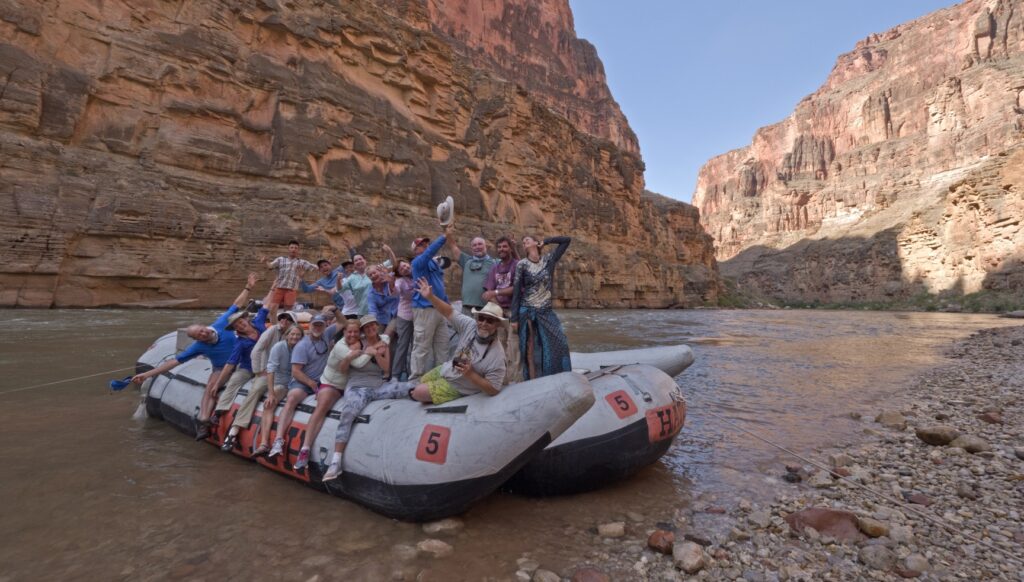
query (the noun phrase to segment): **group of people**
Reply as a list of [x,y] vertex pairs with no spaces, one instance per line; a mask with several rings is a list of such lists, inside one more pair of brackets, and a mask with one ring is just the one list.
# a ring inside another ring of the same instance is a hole
[[[341,399],[336,448],[323,480],[334,480],[341,474],[342,458],[357,416],[371,401],[408,398],[425,403],[441,404],[471,394],[497,395],[504,385],[571,370],[568,342],[552,304],[555,268],[572,240],[568,237],[522,237],[522,259],[512,239],[503,236],[495,241],[496,257],[490,256],[485,238],[472,238],[468,254],[454,240],[454,226],[449,224],[435,240],[421,236],[410,243],[411,258],[400,258],[385,244],[386,261],[370,266],[365,256],[349,246],[349,259],[336,268],[332,259],[322,258],[315,265],[301,258],[299,241],[289,241],[287,255],[259,261],[277,274],[260,308],[251,319],[246,306],[259,277],[253,272],[233,304],[211,325],[191,325],[185,331],[194,342],[173,358],[133,379],[138,384],[196,357],[205,356],[213,365],[197,417],[197,440],[205,439],[231,406],[242,386],[252,378],[252,387],[235,415],[222,447],[227,452],[236,446],[238,433],[249,425],[259,402],[266,396],[256,457],[285,455],[294,410],[309,395],[317,397],[294,468],[301,471],[308,463],[310,450],[328,413]],[[304,330],[302,313],[293,311],[299,292],[327,295],[331,304],[313,314]],[[457,264],[462,271],[460,312],[453,307],[446,293],[443,264]],[[276,409],[284,401],[272,442],[271,429]],[[321,277],[312,283],[304,281],[305,273],[316,270]],[[438,256],[447,245],[455,261]],[[551,252],[541,253],[548,245],[555,245]]]

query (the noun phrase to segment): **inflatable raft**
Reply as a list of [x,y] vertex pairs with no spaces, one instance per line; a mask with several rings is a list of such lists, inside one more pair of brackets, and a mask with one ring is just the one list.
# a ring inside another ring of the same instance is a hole
[[[406,520],[422,521],[457,514],[506,483],[513,491],[542,495],[562,494],[594,489],[626,478],[655,461],[670,447],[685,418],[685,405],[678,387],[669,374],[678,374],[693,362],[693,354],[686,345],[572,355],[576,371],[509,386],[496,397],[478,395],[431,407],[411,401],[375,401],[363,411],[347,449],[342,479],[326,485],[320,482],[332,449],[338,411],[331,411],[313,447],[309,467],[299,472],[292,468],[316,399],[310,396],[298,407],[290,430],[286,454],[271,460],[257,458],[259,464],[341,497],[351,499],[385,515]],[[195,359],[143,385],[147,414],[167,421],[188,434],[195,435],[194,419],[210,368],[209,360]],[[148,371],[174,355],[180,346],[177,332],[160,337],[137,361],[137,372]],[[249,459],[259,439],[262,403],[247,430],[241,432],[234,453]],[[249,391],[243,387],[227,417],[208,441],[221,444],[231,417]]]
[[[315,397],[310,396],[298,407],[286,439],[286,453],[273,459],[257,458],[259,464],[325,491],[352,500],[389,517],[413,521],[433,520],[463,512],[474,502],[493,492],[584,414],[594,403],[589,381],[581,374],[569,372],[515,385],[497,396],[474,395],[441,405],[426,406],[408,399],[372,402],[360,415],[344,458],[344,472],[338,480],[325,484],[320,480],[334,446],[338,412],[332,410],[314,444],[309,465],[298,472],[292,467],[305,434],[306,424],[315,406]],[[148,415],[167,421],[187,434],[195,435],[194,420],[211,367],[209,360],[197,358],[149,381],[145,398]],[[137,363],[142,372],[173,356],[176,341],[173,335],[161,338]],[[249,428],[240,433],[233,454],[251,459],[260,431],[261,403]],[[221,445],[231,418],[248,392],[248,385],[241,390],[232,407],[208,440]]]

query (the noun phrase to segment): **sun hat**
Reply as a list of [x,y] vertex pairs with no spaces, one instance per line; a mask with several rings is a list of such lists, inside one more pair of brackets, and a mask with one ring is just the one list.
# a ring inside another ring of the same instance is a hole
[[278,314],[277,319],[279,321],[282,319],[287,318],[295,324],[296,320],[294,316],[291,312],[287,311],[283,311]]
[[449,226],[454,220],[454,201],[452,196],[448,196],[445,200],[438,205],[436,210],[441,226]]
[[233,329],[234,324],[239,320],[244,318],[247,319],[250,314],[246,311],[237,311],[229,317],[226,328]]
[[503,317],[503,311],[501,307],[494,302],[489,302],[482,308],[478,309],[474,308],[470,310],[474,316],[479,314],[483,314],[494,318],[501,321],[507,321],[507,319]]
[[363,315],[359,320],[359,325],[360,329],[370,323],[379,323],[375,315],[371,314]]

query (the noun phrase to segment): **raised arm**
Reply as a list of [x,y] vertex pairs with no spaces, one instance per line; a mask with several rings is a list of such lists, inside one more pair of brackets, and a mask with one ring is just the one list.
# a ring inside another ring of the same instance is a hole
[[246,285],[239,295],[232,304],[240,309],[248,302],[249,294],[259,279],[256,273],[251,272],[248,276]]
[[551,244],[556,244],[557,246],[551,253],[550,259],[548,263],[551,267],[561,259],[570,244],[572,240],[571,237],[563,236],[547,237],[543,242],[544,246]]
[[391,263],[393,269],[397,269],[398,260],[395,254],[389,245],[383,243],[382,249],[388,256]]
[[272,269],[276,267],[278,262],[278,258],[273,259],[268,261],[267,255],[259,255],[259,262],[264,263],[268,269]]
[[432,291],[430,284],[426,278],[421,278],[417,280],[418,290],[421,296],[429,301],[446,320],[450,318],[454,312],[452,306],[435,296]]
[[141,384],[147,379],[164,373],[181,364],[177,359],[173,358],[146,372],[138,374],[132,377],[131,382],[137,384]]

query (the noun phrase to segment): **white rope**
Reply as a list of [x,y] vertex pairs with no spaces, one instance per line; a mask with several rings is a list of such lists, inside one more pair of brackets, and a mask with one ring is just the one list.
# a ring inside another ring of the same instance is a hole
[[939,526],[955,534],[959,534],[972,541],[1005,556],[1015,563],[1020,563],[1020,559],[1009,551],[999,547],[991,542],[975,536],[931,514],[925,512],[899,499],[838,474],[834,470],[771,441],[750,430],[738,425],[723,417],[705,409],[703,412],[733,427],[808,464],[828,472],[843,481],[865,490],[902,508],[914,513],[935,525]]
[[37,385],[10,390],[0,392],[1,395],[25,391],[58,384],[104,375],[115,373],[127,370],[134,370],[134,366],[131,366],[97,373],[78,377],[55,381]]

